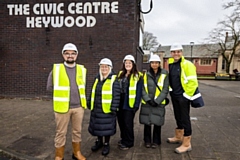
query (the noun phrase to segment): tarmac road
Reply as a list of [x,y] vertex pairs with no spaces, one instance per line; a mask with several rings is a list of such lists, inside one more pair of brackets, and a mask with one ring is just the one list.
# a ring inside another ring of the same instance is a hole
[[[109,155],[105,157],[101,155],[101,151],[92,153],[90,148],[94,144],[95,138],[90,135],[87,130],[89,119],[89,110],[85,110],[85,115],[83,123],[82,142],[82,153],[89,160],[147,160],[236,160],[240,159],[240,100],[240,81],[228,81],[200,80],[199,87],[205,102],[205,107],[197,109],[191,108],[191,115],[193,132],[192,137],[192,151],[184,154],[178,154],[174,153],[174,149],[179,146],[176,144],[167,144],[166,139],[173,136],[174,132],[175,124],[171,102],[166,108],[165,124],[162,128],[162,143],[160,147],[156,149],[145,149],[143,141],[143,125],[139,124],[137,114],[135,118],[135,146],[126,151],[122,151],[117,148],[117,143],[119,139],[119,131],[112,137],[110,142],[111,150]],[[21,99],[0,99],[0,157],[1,155],[1,150],[6,154],[21,160],[50,160],[54,159],[54,147],[53,142],[55,131],[55,125],[52,108],[52,101],[41,100]],[[71,160],[71,134],[68,133],[65,154],[65,160]],[[69,126],[69,133],[71,128]]]

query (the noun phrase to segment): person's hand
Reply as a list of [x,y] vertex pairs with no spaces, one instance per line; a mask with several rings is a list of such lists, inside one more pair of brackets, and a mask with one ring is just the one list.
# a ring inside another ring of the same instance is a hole
[[148,104],[152,106],[152,104],[151,100],[148,100],[147,103]]
[[134,113],[136,113],[137,112],[139,108],[137,107],[134,108]]
[[158,106],[158,105],[154,100],[150,100],[146,102],[148,103],[148,104],[154,107]]
[[151,100],[152,105],[153,107],[157,107],[159,105],[153,100]]

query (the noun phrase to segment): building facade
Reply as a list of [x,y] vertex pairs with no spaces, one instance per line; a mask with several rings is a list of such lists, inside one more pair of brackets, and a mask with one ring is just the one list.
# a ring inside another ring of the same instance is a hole
[[[183,56],[187,59],[193,62],[196,67],[197,73],[199,75],[214,75],[217,73],[221,74],[225,74],[226,72],[226,63],[221,54],[217,51],[218,49],[218,44],[214,45],[202,44],[198,44],[191,47],[191,45],[183,45]],[[151,54],[157,54],[160,56],[161,60],[161,66],[166,69],[168,69],[168,58],[170,58],[171,57],[170,52],[170,46],[161,46],[161,48],[157,51],[153,53],[151,53],[148,51],[144,51],[145,53],[143,60],[145,60],[143,63],[143,70],[147,70],[149,66],[148,61],[147,61]],[[235,69],[239,71],[240,71],[240,55],[238,52],[233,58],[232,62],[230,66],[230,74],[234,74],[233,70]]]
[[123,59],[126,54],[132,54],[137,60],[138,66],[141,70],[142,58],[141,48],[139,48],[140,22],[140,14],[138,0],[106,0],[102,1],[92,0],[82,0],[78,1],[66,0],[52,0],[51,2],[39,0],[10,0],[1,0],[0,21],[1,19],[0,30],[1,35],[0,44],[0,92],[1,96],[47,97],[50,95],[46,91],[46,84],[48,75],[51,70],[54,63],[62,63],[63,59],[61,54],[63,45],[70,42],[77,46],[79,53],[77,63],[82,64],[87,68],[87,93],[89,93],[94,78],[98,72],[98,64],[102,58],[106,57],[111,59],[113,63],[113,69],[116,73],[121,68]]

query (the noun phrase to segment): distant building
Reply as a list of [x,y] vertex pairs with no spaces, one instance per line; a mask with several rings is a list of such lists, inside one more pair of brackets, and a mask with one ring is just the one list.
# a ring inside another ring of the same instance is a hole
[[[197,44],[192,47],[189,45],[183,45],[183,54],[185,58],[191,61],[195,64],[197,70],[197,74],[202,75],[206,75],[218,73],[226,73],[226,65],[225,61],[219,51],[220,49],[219,45],[217,44]],[[155,52],[151,54],[157,54],[160,56],[161,60],[161,64],[163,68],[168,69],[168,58],[170,58],[171,57],[170,52],[170,46],[162,46]],[[237,55],[233,57],[233,60],[230,67],[230,74],[234,74],[232,70],[236,69],[240,72],[240,57],[238,53]],[[146,59],[150,57],[150,52],[148,51],[144,51],[144,55],[143,59],[145,60],[143,63],[143,70],[148,68],[149,65],[147,60]]]

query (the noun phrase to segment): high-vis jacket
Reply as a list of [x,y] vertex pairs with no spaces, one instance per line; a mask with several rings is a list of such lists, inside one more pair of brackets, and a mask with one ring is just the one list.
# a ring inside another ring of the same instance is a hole
[[[116,75],[112,75],[111,79],[106,79],[106,80],[103,85],[102,90],[102,104],[103,112],[106,113],[110,113],[111,111],[112,96],[113,90],[113,84],[116,78]],[[98,81],[98,78],[96,78],[96,79],[93,86],[91,96],[91,110],[93,110],[95,97],[95,92]]]
[[[140,72],[139,71],[139,76],[137,75],[134,76],[133,74],[131,75],[129,85],[129,104],[130,108],[134,108],[135,101],[136,97],[137,84],[140,78],[141,75],[142,77],[142,73]],[[119,77],[122,72],[121,70],[118,75]]]
[[[180,64],[181,70],[181,76],[180,74],[181,84],[182,86],[184,91],[183,96],[188,99],[191,100],[192,100],[194,94],[198,86],[197,74],[196,73],[196,68],[194,64],[187,60],[182,56]],[[169,64],[175,63],[173,58],[169,58]],[[170,91],[172,90],[170,87]]]
[[[54,111],[60,113],[64,113],[68,112],[69,108],[70,96],[70,83],[64,64],[54,64],[53,69],[53,85],[54,83],[53,92],[53,105]],[[87,72],[86,68],[82,65],[76,65],[76,81],[78,88],[79,93],[82,107],[85,108],[87,107],[86,102],[85,86],[86,84],[86,72]]]
[[[156,99],[160,94],[161,93],[158,88],[159,87],[161,91],[162,91],[164,83],[164,82],[166,75],[167,74],[161,74],[159,78],[158,79],[157,83],[158,87],[156,86],[155,94],[154,99]],[[148,94],[148,90],[147,79],[147,74],[144,74],[143,78],[144,84],[144,88],[147,94]],[[166,104],[166,101],[164,100],[160,103],[162,104]],[[143,104],[147,104],[146,103],[143,99],[142,102]]]

